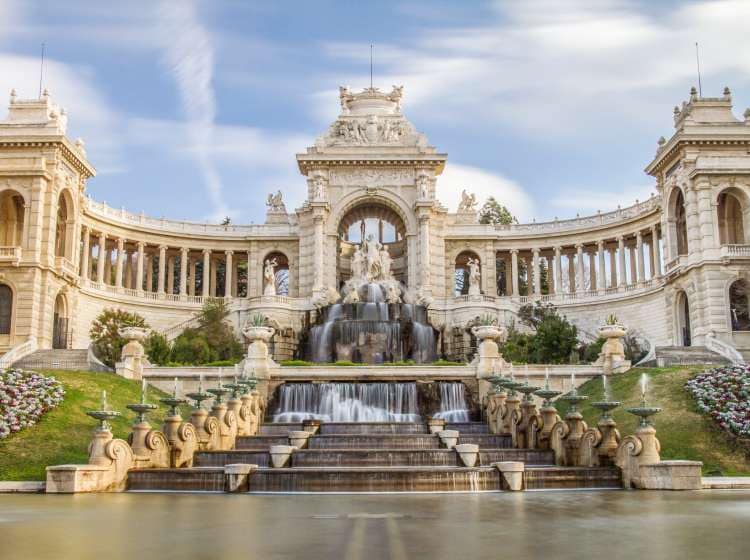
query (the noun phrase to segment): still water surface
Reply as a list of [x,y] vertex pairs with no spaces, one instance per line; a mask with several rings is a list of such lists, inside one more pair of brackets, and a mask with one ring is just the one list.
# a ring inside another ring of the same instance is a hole
[[491,559],[508,558],[687,559],[750,558],[750,491],[657,492],[595,491],[494,493],[478,494],[346,495],[105,494],[93,495],[0,495],[0,559],[161,559],[347,559]]

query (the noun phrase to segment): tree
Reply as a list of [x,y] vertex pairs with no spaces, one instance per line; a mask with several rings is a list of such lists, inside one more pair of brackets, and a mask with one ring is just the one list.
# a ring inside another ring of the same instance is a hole
[[121,328],[129,326],[148,328],[145,319],[136,313],[132,313],[119,309],[104,309],[92,324],[89,335],[94,345],[94,351],[97,357],[110,367],[114,367],[121,357],[121,352],[126,342],[119,332]]
[[513,223],[518,223],[517,217],[513,216],[506,206],[500,204],[493,196],[489,197],[480,210],[479,215],[479,222],[482,224],[509,225]]
[[184,364],[199,365],[217,361],[228,361],[237,362],[242,358],[244,351],[243,345],[236,339],[233,328],[226,320],[229,314],[229,310],[224,300],[210,299],[204,305],[198,319],[198,324],[196,328],[186,329],[175,339],[171,352],[171,361]]
[[520,333],[513,326],[509,331],[508,338],[502,350],[507,359],[532,363],[567,363],[578,345],[577,336],[577,328],[568,321],[564,316],[560,316],[553,305],[538,302],[522,306],[519,311],[519,321],[534,330],[533,334]]

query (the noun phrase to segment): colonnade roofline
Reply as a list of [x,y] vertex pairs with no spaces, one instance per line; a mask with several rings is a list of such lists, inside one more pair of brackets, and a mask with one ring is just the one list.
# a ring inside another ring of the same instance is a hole
[[[85,211],[91,217],[120,227],[144,229],[152,233],[220,238],[250,239],[255,238],[294,238],[297,234],[296,213],[287,214],[290,223],[240,224],[224,225],[149,217],[143,213],[135,214],[122,209],[113,208],[88,196]],[[545,236],[591,230],[597,230],[630,223],[661,210],[662,197],[653,195],[648,199],[613,211],[567,219],[506,225],[464,224],[452,224],[446,238],[505,238],[537,236]],[[96,229],[96,224],[89,224],[92,228]]]

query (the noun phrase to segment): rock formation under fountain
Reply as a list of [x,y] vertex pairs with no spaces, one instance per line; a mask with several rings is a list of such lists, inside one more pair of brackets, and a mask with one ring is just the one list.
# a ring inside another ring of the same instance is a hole
[[306,359],[315,362],[350,361],[374,364],[412,359],[418,363],[429,363],[436,359],[436,331],[428,322],[425,302],[409,293],[391,274],[391,259],[386,248],[369,236],[355,251],[351,263],[352,277],[343,285],[341,301],[331,302],[319,310],[316,322],[310,329],[306,353]]

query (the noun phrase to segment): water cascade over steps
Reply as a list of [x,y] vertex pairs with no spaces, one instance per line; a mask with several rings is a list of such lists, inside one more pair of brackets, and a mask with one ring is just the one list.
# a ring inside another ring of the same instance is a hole
[[320,309],[316,323],[310,328],[305,359],[320,363],[338,361],[350,361],[374,364],[412,359],[418,363],[429,363],[437,358],[435,329],[428,323],[426,306],[404,303],[386,303],[381,284],[371,283],[359,287],[358,302],[333,304]]
[[470,418],[465,391],[465,386],[463,383],[439,382],[440,394],[440,411],[432,416],[434,418],[443,419],[450,423],[460,423],[469,422]]

